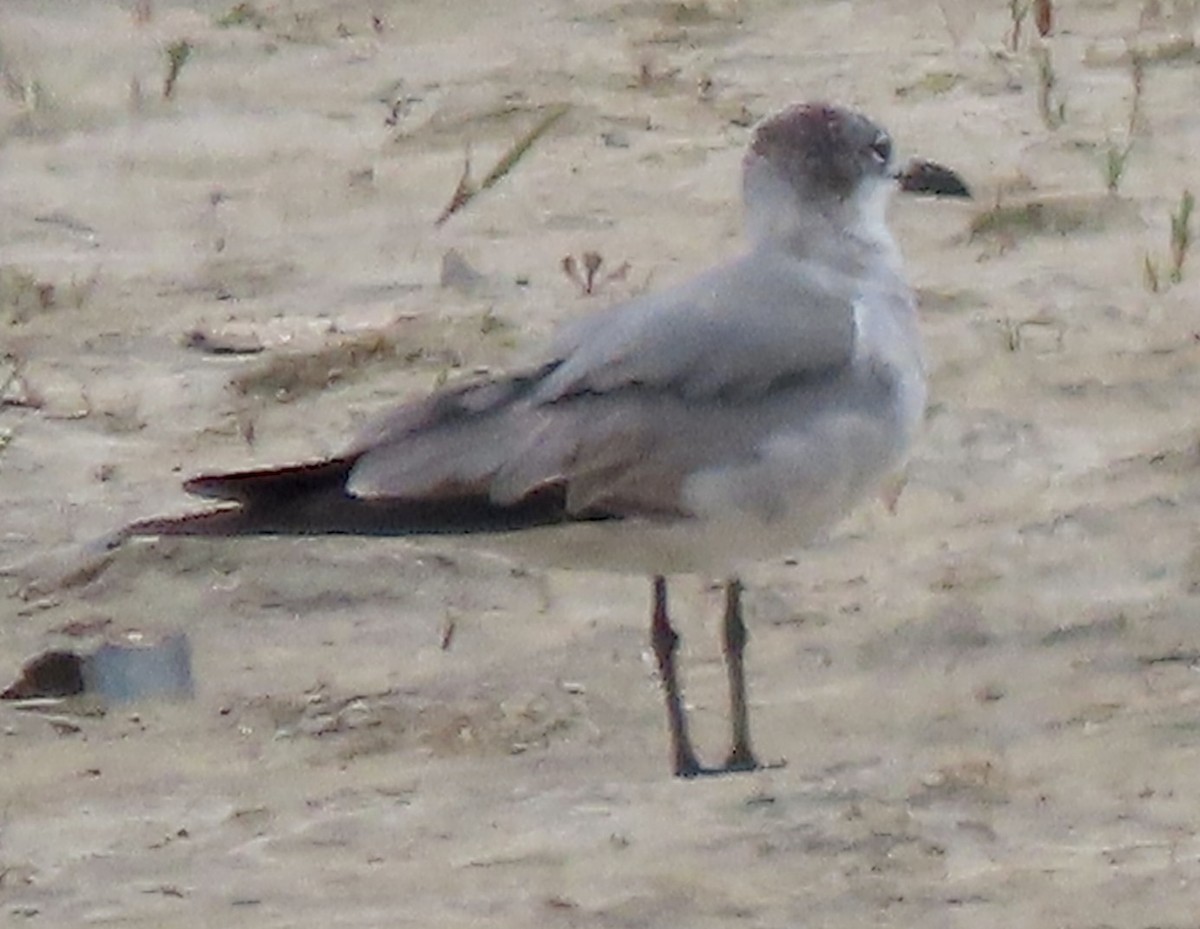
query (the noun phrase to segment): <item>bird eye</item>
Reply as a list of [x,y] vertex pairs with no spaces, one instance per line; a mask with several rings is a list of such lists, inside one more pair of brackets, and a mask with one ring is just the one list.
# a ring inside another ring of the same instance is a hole
[[885,133],[880,133],[870,145],[870,152],[880,165],[885,165],[890,162],[892,154],[892,144],[890,139]]

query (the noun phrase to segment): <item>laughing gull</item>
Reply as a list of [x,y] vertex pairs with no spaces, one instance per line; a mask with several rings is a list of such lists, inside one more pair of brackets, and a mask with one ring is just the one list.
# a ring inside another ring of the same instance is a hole
[[[902,275],[900,255],[884,221],[891,188],[946,192],[944,168],[907,177],[895,170],[890,136],[862,114],[827,104],[802,104],[781,111],[756,126],[743,165],[748,249],[740,256],[675,287],[584,316],[563,329],[540,363],[510,375],[468,380],[399,406],[369,426],[344,453],[322,461],[194,478],[185,489],[227,503],[204,513],[133,523],[122,535],[329,534],[447,536],[546,565],[638,572],[652,577],[653,600],[650,637],[667,703],[673,772],[683,776],[760,767],[751,746],[743,661],[746,639],[738,573],[747,562],[781,556],[807,544],[900,469],[924,412],[926,389],[914,298]],[[722,641],[731,697],[732,747],[721,769],[701,766],[690,742],[675,662],[679,639],[667,615],[667,574],[703,573],[727,578]]]

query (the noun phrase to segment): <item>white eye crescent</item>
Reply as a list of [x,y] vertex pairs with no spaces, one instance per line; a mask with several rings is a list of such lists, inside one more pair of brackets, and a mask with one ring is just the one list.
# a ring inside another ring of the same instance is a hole
[[880,165],[885,165],[890,162],[892,155],[892,143],[889,137],[886,133],[880,133],[871,144],[869,147],[870,152]]

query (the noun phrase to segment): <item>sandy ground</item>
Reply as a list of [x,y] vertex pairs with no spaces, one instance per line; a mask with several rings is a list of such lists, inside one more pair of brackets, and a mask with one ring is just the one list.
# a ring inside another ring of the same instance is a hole
[[[139,23],[130,3],[6,0],[0,8],[0,565],[48,558],[136,517],[186,509],[180,477],[202,470],[299,459],[336,450],[365,415],[461,371],[510,363],[561,319],[642,288],[664,285],[737,248],[737,168],[749,121],[796,99],[833,98],[865,108],[892,129],[901,148],[956,166],[978,190],[976,203],[897,201],[893,217],[922,301],[933,378],[932,407],[896,517],[869,505],[824,546],[763,565],[749,577],[751,697],[759,751],[786,767],[687,784],[668,777],[662,706],[645,648],[645,579],[539,571],[468,553],[435,554],[397,541],[174,541],[133,545],[88,584],[28,590],[28,570],[0,587],[0,678],[45,647],[86,645],[77,628],[188,632],[195,652],[196,700],[113,708],[106,715],[0,708],[0,923],[54,926],[1195,926],[1200,907],[1200,680],[1197,391],[1200,387],[1199,261],[1170,283],[1169,218],[1185,188],[1200,190],[1200,76],[1186,3],[1062,2],[1048,49],[1057,81],[1043,109],[1031,24],[1011,53],[1007,3],[740,2],[259,2],[257,21],[220,25],[230,3],[156,3]],[[674,586],[688,696],[704,755],[720,758],[726,736],[716,588],[686,578]],[[470,148],[475,178],[561,103],[570,108],[501,182],[436,229]],[[1116,196],[1105,192],[1105,149],[1126,145],[1134,94],[1127,46],[1146,52],[1131,151]],[[559,264],[592,249],[628,274],[584,298]],[[169,100],[162,99],[168,47],[185,38],[192,47]],[[454,249],[479,273],[440,283],[444,256]],[[259,355],[213,355],[212,339],[260,343]]]

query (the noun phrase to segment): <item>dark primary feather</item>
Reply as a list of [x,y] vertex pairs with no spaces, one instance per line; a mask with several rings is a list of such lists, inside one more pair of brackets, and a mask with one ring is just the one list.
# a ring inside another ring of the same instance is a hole
[[183,516],[142,520],[127,527],[122,537],[145,535],[310,535],[343,534],[369,536],[450,535],[483,532],[502,532],[557,524],[577,519],[566,512],[564,488],[549,487],[528,495],[516,505],[499,506],[480,493],[433,500],[360,499],[346,493],[346,479],[353,462],[339,461],[200,477],[187,483],[187,489],[204,496],[234,501],[240,504]]

